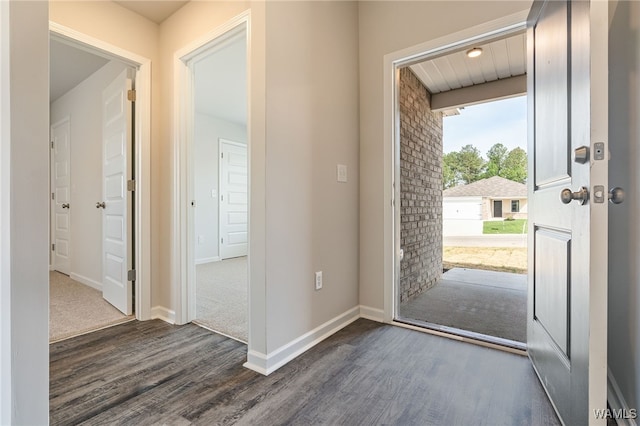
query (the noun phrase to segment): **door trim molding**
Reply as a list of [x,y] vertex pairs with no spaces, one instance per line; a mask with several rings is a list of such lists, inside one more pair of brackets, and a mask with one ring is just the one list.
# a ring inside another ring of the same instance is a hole
[[383,100],[384,110],[384,185],[383,189],[384,205],[384,228],[383,232],[384,252],[383,278],[384,282],[384,322],[393,324],[396,312],[395,285],[399,278],[400,248],[400,211],[399,124],[398,90],[399,86],[399,69],[403,67],[465,48],[478,43],[513,34],[525,32],[528,9],[423,43],[393,52],[384,56],[384,96]]
[[151,202],[150,198],[151,158],[150,154],[151,122],[151,60],[147,58],[110,44],[103,41],[57,23],[50,20],[49,25],[50,37],[83,50],[111,59],[117,58],[136,68],[135,84],[137,95],[135,114],[135,168],[137,188],[134,194],[135,214],[135,245],[134,249],[136,262],[137,279],[135,283],[135,311],[136,319],[141,320],[151,319]]
[[[185,324],[195,319],[196,305],[194,219],[194,210],[189,206],[194,194],[193,157],[193,129],[194,121],[193,94],[193,81],[190,61],[213,50],[227,39],[244,31],[247,50],[247,107],[249,114],[247,127],[248,172],[250,181],[252,167],[251,150],[252,143],[251,124],[251,19],[251,10],[246,10],[233,18],[175,52],[173,57],[174,87],[173,119],[176,124],[173,139],[173,202],[171,274],[175,308],[175,324]],[[251,299],[251,272],[247,281],[249,295]],[[251,184],[249,184],[248,201],[251,212]],[[251,309],[249,308],[248,327],[251,328]],[[251,255],[249,257],[247,270],[251,270]],[[247,217],[251,228],[251,213]]]

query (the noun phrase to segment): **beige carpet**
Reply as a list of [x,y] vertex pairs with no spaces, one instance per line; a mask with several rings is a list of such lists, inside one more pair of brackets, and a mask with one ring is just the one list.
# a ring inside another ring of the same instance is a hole
[[247,291],[247,256],[203,264],[196,266],[196,285],[197,289],[196,316],[196,323],[241,341],[247,343],[247,302],[248,298]]
[[50,284],[49,341],[53,342],[131,320],[134,316],[126,316],[103,299],[101,292],[76,281],[61,273],[53,271],[49,274]]

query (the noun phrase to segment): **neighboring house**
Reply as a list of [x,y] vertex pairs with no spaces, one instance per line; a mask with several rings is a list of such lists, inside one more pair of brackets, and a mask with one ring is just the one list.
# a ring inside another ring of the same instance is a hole
[[443,235],[477,235],[482,234],[482,221],[487,220],[507,218],[527,218],[527,189],[526,185],[497,176],[480,180],[467,185],[462,185],[447,189],[443,193]]

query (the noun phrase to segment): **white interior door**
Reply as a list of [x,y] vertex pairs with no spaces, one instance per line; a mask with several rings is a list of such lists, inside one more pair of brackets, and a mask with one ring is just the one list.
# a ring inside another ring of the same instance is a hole
[[70,241],[71,237],[70,228],[70,156],[70,123],[68,117],[52,126],[51,131],[52,153],[51,157],[52,207],[52,228],[53,254],[52,259],[54,270],[70,275]]
[[[608,130],[607,56],[608,14],[606,2],[581,2],[550,1],[534,3],[529,19],[528,42],[530,185],[529,272],[528,353],[540,379],[563,422],[571,425],[605,424],[593,410],[607,409],[607,286]],[[588,158],[582,160],[582,145],[588,148]]]
[[219,205],[220,229],[220,258],[223,259],[247,255],[248,231],[248,200],[247,145],[220,139],[219,148],[220,157],[219,170],[220,201]]
[[132,281],[129,280],[128,273],[132,266],[131,255],[131,194],[127,189],[127,181],[131,175],[132,105],[128,98],[128,92],[133,85],[126,69],[103,91],[103,204],[98,203],[97,207],[103,207],[103,298],[127,315],[132,315]]

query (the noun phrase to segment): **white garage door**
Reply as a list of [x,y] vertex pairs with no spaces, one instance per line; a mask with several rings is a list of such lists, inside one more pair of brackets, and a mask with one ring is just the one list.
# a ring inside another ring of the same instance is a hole
[[445,198],[443,202],[443,219],[448,220],[448,219],[459,220],[482,220],[482,201],[481,197],[474,197],[472,198]]

